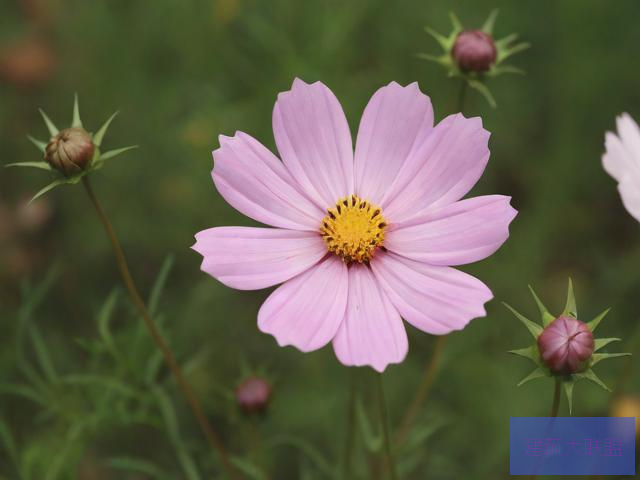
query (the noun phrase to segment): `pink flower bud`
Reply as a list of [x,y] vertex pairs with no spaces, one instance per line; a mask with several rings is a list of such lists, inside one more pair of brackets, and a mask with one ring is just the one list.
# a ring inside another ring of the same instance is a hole
[[561,316],[548,325],[538,337],[537,342],[541,357],[546,366],[550,368],[554,373],[569,374],[580,372],[585,367],[584,362],[591,357],[594,349],[594,342],[593,335],[586,324],[570,316]]
[[492,36],[480,30],[467,30],[458,34],[453,47],[452,55],[461,70],[466,71],[483,72],[489,70],[492,64],[496,62],[497,52]]
[[271,387],[267,381],[259,377],[250,377],[245,380],[236,388],[235,395],[238,406],[246,413],[259,413],[265,410],[269,402],[271,394]]

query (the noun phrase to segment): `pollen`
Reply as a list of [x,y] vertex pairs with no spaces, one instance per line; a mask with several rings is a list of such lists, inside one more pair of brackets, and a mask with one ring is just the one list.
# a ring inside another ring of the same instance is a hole
[[339,256],[348,264],[353,262],[366,263],[370,261],[376,249],[383,247],[384,235],[387,224],[382,215],[381,208],[355,195],[352,195],[339,200],[334,207],[328,209],[328,213],[322,221],[320,231],[329,251]]

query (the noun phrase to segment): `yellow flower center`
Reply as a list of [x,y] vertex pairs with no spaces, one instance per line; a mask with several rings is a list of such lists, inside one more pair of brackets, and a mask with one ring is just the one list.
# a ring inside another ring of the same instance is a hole
[[387,225],[380,208],[354,195],[339,200],[334,207],[328,209],[328,214],[322,221],[320,231],[329,251],[341,257],[345,263],[357,262],[365,263],[370,261],[376,249],[383,246],[385,229]]

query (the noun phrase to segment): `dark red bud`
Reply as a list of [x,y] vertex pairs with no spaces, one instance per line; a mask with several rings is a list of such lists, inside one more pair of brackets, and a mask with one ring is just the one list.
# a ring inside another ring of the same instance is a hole
[[461,70],[466,71],[484,72],[490,69],[492,65],[496,61],[497,51],[492,36],[480,30],[472,30],[459,33],[453,46],[452,55]]
[[235,393],[236,401],[241,410],[247,413],[259,413],[265,410],[269,402],[271,395],[271,386],[267,381],[259,377],[250,377],[245,380],[236,388]]
[[566,374],[573,374],[583,370],[585,361],[590,358],[594,350],[594,341],[593,334],[585,323],[569,316],[561,316],[546,327],[538,338],[537,342],[541,357],[546,366],[555,373]]
[[70,176],[83,171],[90,165],[95,149],[91,136],[83,129],[74,127],[62,130],[50,140],[45,149],[45,160],[55,169],[59,171],[66,176]]

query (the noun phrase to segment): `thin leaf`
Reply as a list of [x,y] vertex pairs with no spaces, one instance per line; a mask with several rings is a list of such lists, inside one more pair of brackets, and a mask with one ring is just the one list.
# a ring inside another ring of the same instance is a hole
[[151,291],[148,302],[148,309],[151,316],[154,316],[157,312],[158,304],[161,296],[174,263],[174,259],[173,255],[167,256],[162,265]]
[[462,24],[457,16],[454,12],[450,12],[450,14],[449,14],[452,25],[455,32],[459,32],[463,30],[463,28]]
[[267,480],[267,477],[264,472],[262,472],[260,468],[254,464],[250,460],[237,456],[231,456],[230,461],[239,471],[247,476],[247,478],[254,480]]
[[611,308],[607,308],[607,309],[597,316],[596,318],[591,321],[587,323],[588,328],[592,331],[590,332],[595,332],[596,329],[609,312],[610,312]]
[[535,379],[548,376],[548,373],[544,370],[538,367],[518,383],[517,386],[519,387]]
[[447,55],[437,56],[424,53],[417,53],[416,57],[424,60],[431,61],[437,63],[441,65],[449,65],[450,61],[450,57]]
[[117,351],[110,328],[110,323],[118,298],[118,291],[114,290],[109,296],[98,313],[98,332],[103,341],[112,354],[115,355]]
[[625,352],[623,353],[596,353],[592,355],[591,360],[591,365],[593,366],[604,360],[612,358],[615,358],[627,356],[631,356],[631,353],[627,353]]
[[128,151],[139,147],[135,144],[134,146],[130,146],[117,149],[111,150],[100,155],[100,158],[102,161],[107,160],[114,157],[122,154]]
[[617,341],[621,341],[621,339],[619,338],[600,338],[594,340],[594,352],[598,351],[604,347],[609,344]]
[[472,88],[479,92],[487,101],[492,108],[496,108],[497,104],[494,98],[489,89],[482,81],[469,79],[467,84]]
[[609,392],[611,392],[611,390],[595,373],[592,369],[588,369],[581,373],[577,373],[573,375],[575,377],[588,380],[594,383]]
[[14,439],[8,424],[6,423],[4,419],[0,417],[0,441],[9,455],[14,461],[17,457],[17,451]]
[[541,326],[533,322],[518,312],[513,308],[509,305],[504,302],[502,302],[504,306],[510,310],[525,326],[536,340],[541,333],[542,333],[543,329]]
[[301,452],[324,474],[330,478],[335,478],[335,475],[330,463],[326,460],[324,456],[314,445],[303,439],[290,434],[281,434],[273,437],[266,442],[268,448],[275,448],[279,446],[287,446],[295,448]]
[[516,45],[501,53],[500,58],[496,61],[502,62],[514,55],[530,48],[532,44],[524,42]]
[[530,284],[528,287],[538,307],[544,326],[546,326],[552,322],[555,318],[548,310],[539,298]]
[[525,75],[526,73],[524,70],[510,65],[501,65],[499,66],[495,66],[489,73],[490,76],[497,76],[503,74],[508,74]]
[[572,279],[569,277],[568,284],[567,299],[565,307],[562,315],[569,315],[575,318],[578,316],[575,296]]
[[97,132],[93,137],[93,143],[99,147],[102,143],[105,134],[109,127],[111,123],[118,114],[120,112],[116,112],[112,114]]
[[113,378],[96,374],[70,374],[61,378],[61,380],[64,384],[84,386],[89,385],[94,385],[99,386],[108,390],[114,390],[126,396],[133,398],[137,398],[139,394],[135,389]]
[[55,369],[51,356],[39,330],[35,325],[31,325],[29,329],[29,333],[33,347],[41,369],[48,381],[54,384],[58,382],[58,375]]
[[52,137],[56,136],[59,132],[58,128],[55,125],[47,115],[42,109],[38,109],[46,125],[51,137]]
[[511,350],[507,352],[531,360],[536,364],[540,364],[540,354],[537,346],[538,345],[534,344],[530,346],[522,349]]
[[481,29],[484,32],[492,36],[495,24],[495,23],[499,13],[499,9],[495,9],[493,10],[492,10],[487,19],[483,25]]
[[6,168],[11,167],[27,167],[34,168],[51,171],[52,170],[49,164],[45,162],[16,162],[18,163],[14,163],[6,164],[5,166]]
[[449,46],[449,39],[443,35],[438,32],[427,26],[425,27],[424,28],[425,32],[427,33],[434,38],[443,49],[447,50]]
[[33,198],[29,201],[29,204],[33,203],[36,200],[51,190],[61,185],[68,183],[66,179],[59,179],[52,182],[43,188],[35,194]]
[[7,383],[0,383],[0,394],[5,394],[23,397],[23,398],[27,399],[44,407],[48,407],[49,403],[36,389],[26,385]]
[[42,153],[46,153],[46,149],[47,143],[45,142],[40,141],[29,135],[27,135],[27,137]]
[[78,96],[75,92],[74,99],[73,113],[72,124],[71,122],[72,127],[80,127],[80,129],[83,125],[80,116],[79,109],[79,105]]
[[149,461],[130,457],[116,457],[109,459],[105,465],[111,468],[150,476],[150,477],[163,480],[173,478],[169,474],[165,473],[164,467],[161,467]]
[[513,42],[518,39],[518,34],[514,33],[495,41],[495,45],[498,50],[503,50],[507,48],[509,44]]
[[575,382],[571,380],[563,382],[563,384],[568,403],[570,416],[572,413],[573,390],[575,383]]
[[372,452],[378,452],[382,448],[383,442],[383,438],[380,433],[376,434],[374,432],[364,407],[360,398],[358,398],[356,402],[356,415],[362,436],[368,449]]

